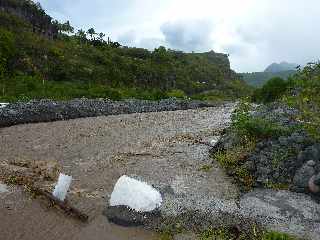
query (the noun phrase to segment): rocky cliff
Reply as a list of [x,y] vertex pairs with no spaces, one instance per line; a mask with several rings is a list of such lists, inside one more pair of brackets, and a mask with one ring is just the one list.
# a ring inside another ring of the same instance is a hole
[[0,11],[15,15],[23,19],[31,24],[34,32],[39,33],[50,38],[56,38],[58,34],[58,30],[57,26],[52,23],[52,18],[48,15],[45,12],[41,7],[40,4],[36,4],[30,0],[25,1],[17,0],[0,0]]

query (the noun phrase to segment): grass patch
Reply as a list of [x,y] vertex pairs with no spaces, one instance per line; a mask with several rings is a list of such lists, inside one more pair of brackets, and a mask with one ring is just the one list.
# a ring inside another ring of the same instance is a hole
[[297,239],[284,233],[276,232],[275,231],[269,232],[262,231],[257,229],[255,225],[248,231],[239,231],[235,229],[222,228],[220,229],[209,229],[205,231],[200,234],[198,239],[201,240],[297,240]]
[[259,139],[268,138],[278,137],[288,135],[294,131],[288,127],[282,126],[279,124],[268,119],[263,118],[258,116],[253,116],[251,113],[252,108],[250,103],[246,101],[241,101],[238,107],[232,117],[232,128],[239,136],[243,137]]
[[220,151],[218,151],[211,156],[215,160],[232,175],[239,181],[243,184],[246,190],[250,190],[254,183],[254,178],[244,166],[243,168],[243,164],[246,160],[248,154],[254,150],[256,145],[256,140],[252,139],[244,140],[243,143],[238,145],[231,149]]
[[289,189],[289,185],[285,183],[275,183],[268,181],[270,182],[265,183],[264,187],[267,188],[277,190],[287,190]]
[[283,233],[277,232],[272,231],[274,232],[269,232],[264,234],[262,238],[262,240],[297,240],[297,239],[293,237]]
[[173,234],[172,234],[169,232],[164,232],[160,233],[160,235],[159,240],[173,240]]

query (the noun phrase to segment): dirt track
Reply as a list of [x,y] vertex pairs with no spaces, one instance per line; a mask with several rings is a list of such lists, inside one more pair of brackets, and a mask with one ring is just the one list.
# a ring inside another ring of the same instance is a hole
[[[80,224],[53,209],[48,209],[36,200],[30,200],[26,194],[16,190],[6,193],[0,193],[0,228],[2,235],[2,239],[56,239],[61,234],[62,239],[157,239],[156,234],[137,228],[125,229],[108,223],[105,217],[101,214],[108,200],[117,179],[124,174],[141,176],[161,186],[171,185],[175,190],[186,194],[196,187],[203,193],[209,193],[216,197],[227,198],[234,198],[237,194],[237,190],[231,182],[218,167],[214,168],[208,174],[198,169],[211,161],[208,156],[209,146],[199,143],[209,141],[222,129],[230,119],[232,106],[170,112],[148,113],[79,119],[57,122],[21,125],[0,129],[0,163],[6,163],[14,161],[58,161],[62,168],[62,172],[72,175],[74,179],[72,183],[69,199],[72,204],[90,216],[90,222],[86,225]],[[193,178],[192,182],[187,180]]]

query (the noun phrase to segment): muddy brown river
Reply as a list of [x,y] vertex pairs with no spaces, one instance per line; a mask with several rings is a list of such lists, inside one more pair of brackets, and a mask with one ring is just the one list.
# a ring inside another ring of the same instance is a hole
[[[89,215],[89,224],[81,224],[75,220],[31,197],[19,188],[9,186],[9,191],[0,193],[0,224],[1,240],[58,239],[92,239],[129,240],[159,239],[159,234],[140,228],[125,228],[109,223],[102,213],[109,199],[114,185],[118,178],[124,174],[143,176],[165,184],[177,185],[177,191],[186,191],[195,184],[205,191],[209,189],[216,189],[216,195],[220,197],[235,196],[238,192],[222,171],[217,167],[213,169],[209,175],[198,170],[203,165],[211,162],[208,153],[209,147],[200,142],[209,142],[230,120],[230,116],[233,105],[192,110],[124,115],[78,119],[66,121],[21,125],[0,129],[0,167],[16,161],[56,161],[61,165],[63,173],[73,176],[73,180],[69,194],[68,199],[72,205]],[[189,176],[196,176],[198,183],[188,183]]]

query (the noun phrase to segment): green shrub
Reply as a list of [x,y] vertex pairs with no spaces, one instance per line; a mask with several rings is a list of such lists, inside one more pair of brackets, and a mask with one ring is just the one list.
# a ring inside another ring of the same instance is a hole
[[255,90],[252,97],[253,101],[266,103],[275,101],[282,97],[285,92],[286,92],[288,87],[288,83],[286,81],[279,77],[274,77],[276,78],[272,78],[263,85],[262,88],[259,88]]
[[257,139],[261,138],[265,138],[278,137],[282,135],[286,135],[291,131],[287,128],[262,117],[254,116],[250,113],[251,108],[251,104],[245,101],[241,101],[239,105],[232,117],[232,126],[239,136]]
[[297,108],[300,112],[299,120],[300,120],[303,126],[308,132],[316,141],[320,141],[320,94],[319,96],[320,88],[320,62],[316,63],[310,63],[302,70],[298,72],[295,76],[290,79],[290,85],[291,91],[283,98],[284,102],[288,104],[293,107]]

